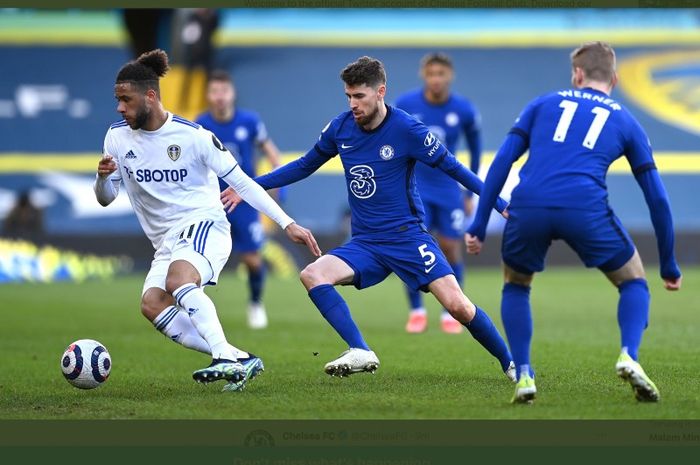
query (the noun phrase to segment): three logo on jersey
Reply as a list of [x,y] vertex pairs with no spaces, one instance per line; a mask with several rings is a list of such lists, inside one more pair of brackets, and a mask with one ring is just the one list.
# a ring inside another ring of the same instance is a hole
[[[372,197],[376,191],[376,182],[374,179],[375,174],[372,168],[367,165],[357,165],[350,168],[348,172],[353,178],[349,183],[350,190],[358,199],[366,199]],[[425,138],[424,143],[426,147],[432,146],[427,156],[433,156],[441,144],[440,140],[429,131]],[[379,150],[379,155],[381,159],[387,161],[393,158],[395,154],[395,149],[389,144],[381,146]],[[353,147],[342,143],[340,147],[344,149]]]
[[351,167],[348,171],[354,178],[349,182],[349,187],[354,196],[360,199],[366,199],[372,197],[376,191],[376,183],[374,179],[374,171],[369,165],[358,165]]

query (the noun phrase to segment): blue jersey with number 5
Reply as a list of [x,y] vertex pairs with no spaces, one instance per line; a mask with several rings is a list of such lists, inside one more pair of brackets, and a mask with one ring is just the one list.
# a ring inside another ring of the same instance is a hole
[[520,172],[520,182],[512,193],[511,208],[524,207],[556,207],[594,210],[607,207],[607,191],[605,179],[609,166],[622,155],[626,156],[634,173],[643,170],[654,164],[649,140],[643,129],[629,112],[606,94],[589,88],[578,90],[565,90],[541,96],[530,103],[521,114],[511,130],[524,138],[529,148],[529,157]]
[[402,110],[387,105],[387,115],[381,124],[373,130],[367,132],[356,123],[350,111],[343,113],[331,121],[322,132],[316,147],[317,151],[329,158],[339,154],[344,168],[351,214],[352,235],[394,239],[396,233],[422,228],[424,209],[416,187],[414,168],[417,161],[436,166],[448,153],[443,144],[430,132],[426,126]]

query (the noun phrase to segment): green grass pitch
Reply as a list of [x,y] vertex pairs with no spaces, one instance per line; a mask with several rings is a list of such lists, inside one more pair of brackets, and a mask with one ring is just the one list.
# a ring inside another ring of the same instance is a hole
[[[250,331],[245,324],[246,282],[238,275],[224,274],[218,286],[207,291],[216,304],[230,342],[263,357],[267,370],[240,393],[221,393],[221,383],[204,386],[193,383],[190,372],[209,363],[208,357],[180,347],[156,332],[138,311],[143,276],[122,277],[111,282],[3,285],[0,347],[0,419],[146,418],[151,419],[584,419],[697,419],[700,415],[700,353],[699,349],[700,269],[684,268],[684,288],[676,294],[664,290],[654,268],[649,267],[652,302],[651,321],[640,352],[642,364],[661,390],[662,400],[657,404],[636,403],[630,388],[614,375],[614,364],[620,347],[616,316],[617,292],[598,271],[573,268],[552,268],[537,276],[532,293],[535,328],[532,358],[537,374],[538,399],[530,406],[508,404],[514,388],[500,371],[495,360],[468,335],[446,335],[439,331],[438,306],[429,295],[430,327],[424,335],[409,335],[404,332],[407,302],[400,282],[394,277],[361,293],[353,288],[341,289],[367,341],[380,357],[381,366],[375,375],[360,373],[344,379],[332,378],[322,372],[323,365],[344,350],[344,344],[316,311],[298,280],[268,279],[265,298],[270,320],[268,330]],[[112,375],[103,387],[89,391],[76,390],[63,379],[58,361],[67,344],[81,338],[94,338],[106,345],[113,359]],[[486,310],[501,329],[499,312],[501,281],[499,269],[480,269],[467,271],[465,289],[472,300]]]

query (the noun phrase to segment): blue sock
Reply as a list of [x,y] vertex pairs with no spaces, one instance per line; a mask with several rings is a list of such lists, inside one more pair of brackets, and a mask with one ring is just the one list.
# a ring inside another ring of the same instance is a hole
[[[455,263],[450,263],[450,265],[460,288],[462,288],[463,282],[464,266],[463,262],[459,262]],[[450,315],[446,308],[442,308],[442,315]]]
[[533,324],[529,299],[530,287],[510,283],[506,283],[503,288],[502,294],[501,313],[503,323],[511,350],[513,355],[513,360],[518,370],[518,377],[523,366],[530,368],[530,348],[533,331]]
[[620,296],[618,306],[618,322],[621,333],[621,346],[626,349],[631,358],[638,361],[638,350],[641,343],[642,335],[648,323],[650,299],[650,295],[647,284],[646,279],[634,279],[622,283],[619,287]]
[[469,324],[465,326],[474,338],[490,353],[499,360],[503,371],[507,369],[512,358],[505,342],[489,317],[485,312],[476,306],[476,312],[474,317]]
[[343,298],[335,289],[331,284],[323,284],[313,288],[307,293],[322,315],[341,337],[343,338],[350,348],[360,348],[366,350],[370,350],[353,320],[351,316],[349,308]]
[[253,270],[249,270],[248,277],[248,282],[250,294],[250,298],[251,302],[258,303],[261,301],[261,298],[265,281],[266,273],[266,267],[264,263],[263,263],[259,270],[255,271]]
[[410,306],[411,311],[412,310],[420,308],[423,306],[422,297],[420,291],[414,290],[405,285],[411,308]]

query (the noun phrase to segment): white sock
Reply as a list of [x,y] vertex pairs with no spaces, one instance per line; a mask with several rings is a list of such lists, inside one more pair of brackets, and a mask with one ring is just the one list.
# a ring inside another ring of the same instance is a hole
[[153,321],[155,328],[173,341],[186,347],[207,354],[211,354],[210,348],[206,341],[200,336],[187,314],[178,310],[177,306],[169,306],[160,313]]
[[[201,337],[187,314],[182,308],[174,306],[170,306],[165,309],[152,321],[157,330],[173,341],[187,348],[211,355],[211,351],[209,346],[205,340]],[[247,358],[250,354],[239,349],[234,346],[230,345],[237,359]]]
[[186,309],[190,319],[199,334],[207,343],[211,349],[212,358],[221,358],[235,360],[236,358],[234,353],[227,341],[214,305],[210,298],[205,294],[203,290],[193,283],[189,283],[180,287],[173,292],[177,304]]

